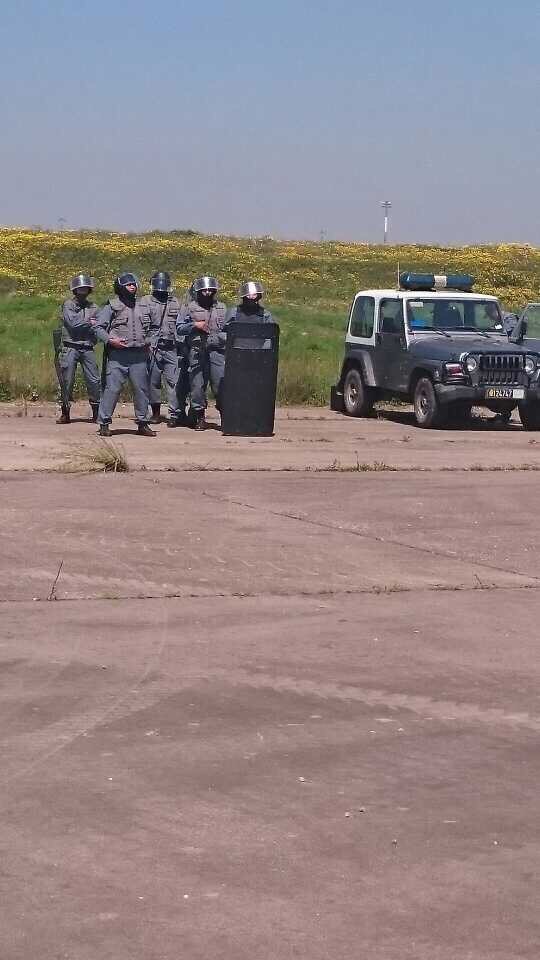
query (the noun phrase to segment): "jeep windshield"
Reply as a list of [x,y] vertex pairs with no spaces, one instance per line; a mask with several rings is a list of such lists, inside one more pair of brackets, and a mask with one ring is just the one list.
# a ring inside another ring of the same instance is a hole
[[497,332],[502,330],[502,317],[498,303],[492,300],[473,300],[453,298],[441,298],[418,297],[407,300],[406,306],[408,327],[413,332],[436,330],[452,332],[458,331],[483,333],[490,332]]

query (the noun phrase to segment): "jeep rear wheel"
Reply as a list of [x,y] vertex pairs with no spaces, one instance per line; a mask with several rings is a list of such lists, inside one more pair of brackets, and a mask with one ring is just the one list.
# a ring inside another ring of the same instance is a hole
[[534,401],[532,402],[523,402],[518,404],[520,417],[523,427],[527,430],[540,430],[540,401]]
[[343,399],[345,410],[348,415],[357,417],[366,416],[371,412],[374,400],[370,388],[365,386],[362,376],[359,370],[355,368],[351,368],[347,373],[345,378],[343,390]]
[[427,377],[421,377],[417,383],[414,392],[414,413],[417,425],[424,428],[434,428],[442,425],[446,417],[446,412],[440,403],[431,380]]

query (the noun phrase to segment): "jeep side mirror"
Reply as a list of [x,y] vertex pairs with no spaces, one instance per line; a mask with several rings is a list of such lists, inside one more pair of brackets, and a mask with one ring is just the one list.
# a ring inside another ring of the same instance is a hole
[[509,342],[518,344],[523,342],[525,336],[527,332],[527,320],[522,316],[517,322],[510,333],[508,338]]

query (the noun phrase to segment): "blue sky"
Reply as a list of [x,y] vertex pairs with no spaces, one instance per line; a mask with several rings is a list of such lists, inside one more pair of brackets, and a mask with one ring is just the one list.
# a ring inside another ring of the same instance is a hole
[[0,83],[3,125],[0,223],[54,226],[62,216],[70,226],[106,227],[122,230],[192,228],[210,232],[317,238],[323,229],[328,238],[371,241],[381,239],[383,198],[393,201],[390,238],[396,241],[452,243],[518,241],[540,244],[540,6],[537,1],[435,4],[418,0],[365,4],[348,0],[275,0],[267,4],[211,0],[204,3],[83,0],[4,0]]

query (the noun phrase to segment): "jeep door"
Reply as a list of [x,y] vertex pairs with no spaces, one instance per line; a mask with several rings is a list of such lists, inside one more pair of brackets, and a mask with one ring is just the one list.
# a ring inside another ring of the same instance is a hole
[[375,298],[369,295],[359,294],[355,299],[351,311],[346,339],[346,361],[352,359],[360,367],[366,386],[376,387],[376,381],[374,373],[373,359],[375,348]]
[[378,329],[375,354],[377,384],[381,387],[392,392],[407,392],[407,348],[402,300],[398,298],[387,298],[380,301],[378,319]]

